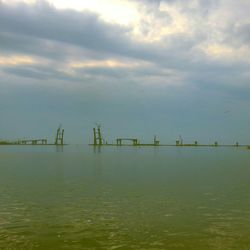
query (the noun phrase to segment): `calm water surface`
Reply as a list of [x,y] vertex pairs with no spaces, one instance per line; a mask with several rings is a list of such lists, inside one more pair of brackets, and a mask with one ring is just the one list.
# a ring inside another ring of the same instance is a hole
[[124,147],[103,147],[99,149],[87,146],[67,146],[63,148],[50,146],[0,146],[0,249],[89,249],[132,250],[149,249],[154,250],[177,249],[198,250],[209,249],[228,250],[232,249],[239,250],[250,249],[250,151],[243,148],[211,148],[151,147],[142,148]]

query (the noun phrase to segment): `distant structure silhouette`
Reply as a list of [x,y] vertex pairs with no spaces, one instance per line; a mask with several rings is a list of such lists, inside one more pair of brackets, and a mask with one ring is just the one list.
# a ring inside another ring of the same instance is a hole
[[161,141],[157,140],[157,136],[155,134],[154,137],[154,144],[153,142],[154,146],[159,146],[160,142]]
[[57,130],[55,141],[55,145],[64,145],[64,129],[60,128],[63,126],[60,124]]
[[98,145],[99,146],[103,145],[103,139],[101,131],[101,125],[96,123],[97,127],[96,129],[94,126],[93,130],[93,134],[94,140],[93,145],[96,146]]

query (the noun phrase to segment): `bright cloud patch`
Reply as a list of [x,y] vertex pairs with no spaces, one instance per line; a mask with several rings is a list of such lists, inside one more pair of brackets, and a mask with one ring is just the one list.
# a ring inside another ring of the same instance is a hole
[[93,0],[89,1],[67,0],[50,0],[51,3],[58,8],[62,8],[65,9],[70,8],[79,11],[89,10],[98,13],[104,21],[112,22],[124,25],[127,25],[132,22],[136,18],[138,14],[134,4],[125,1],[119,0]]
[[110,59],[111,60],[107,60],[101,61],[103,60],[96,61],[90,60],[92,61],[80,62],[73,62],[69,64],[70,67],[75,68],[92,68],[99,67],[116,68],[132,68],[141,66],[146,63],[125,62],[125,61],[114,60]]
[[16,65],[14,66],[21,65],[34,64],[35,62],[36,61],[32,58],[28,56],[10,56],[6,57],[0,56],[0,65],[3,66]]

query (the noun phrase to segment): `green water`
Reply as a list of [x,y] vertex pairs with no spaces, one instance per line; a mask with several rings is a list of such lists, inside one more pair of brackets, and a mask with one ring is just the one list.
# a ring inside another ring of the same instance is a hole
[[142,249],[161,250],[187,249],[194,250],[212,249],[225,250],[235,249],[240,250],[250,249],[250,151],[243,148],[213,148],[151,147],[142,148],[124,147],[103,147],[99,150],[88,146],[67,146],[63,148],[41,146],[0,146],[0,249],[83,249],[138,250]]

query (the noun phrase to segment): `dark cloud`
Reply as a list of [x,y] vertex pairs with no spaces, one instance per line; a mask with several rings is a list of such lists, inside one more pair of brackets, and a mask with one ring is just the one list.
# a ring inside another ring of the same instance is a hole
[[[0,9],[0,51],[8,52],[12,52],[16,51],[58,60],[74,57],[84,58],[85,57],[94,58],[116,57],[118,56],[144,60],[156,63],[159,67],[180,68],[186,67],[186,69],[195,67],[193,62],[190,64],[192,49],[206,38],[205,34],[200,33],[190,36],[183,34],[179,34],[168,36],[161,43],[147,44],[134,41],[130,37],[131,30],[117,25],[114,25],[103,22],[96,14],[88,12],[78,12],[70,10],[58,10],[44,1],[40,1],[36,4],[31,6],[22,4],[11,6],[3,4]],[[78,47],[74,52],[74,46]],[[160,46],[164,43],[164,47]],[[199,67],[199,63],[195,66]]]
[[65,57],[65,54],[60,52],[64,49],[66,53],[67,50],[64,45],[57,42],[57,43],[47,40],[41,39],[34,37],[30,37],[26,35],[13,33],[14,32],[0,32],[0,51],[2,55],[21,54],[26,54],[34,56],[39,56],[51,59],[61,59]]
[[[133,41],[130,37],[130,29],[115,25],[106,23],[99,19],[98,15],[90,12],[78,12],[71,10],[58,10],[44,1],[40,1],[36,4],[31,6],[23,4],[15,5],[11,6],[3,4],[0,9],[0,51],[17,52],[27,53],[33,55],[43,56],[53,59],[58,59],[74,57],[79,57],[84,58],[89,54],[91,58],[112,57],[123,56],[138,59],[156,61],[166,57],[157,45],[149,45]],[[78,51],[74,53],[73,47],[77,47]]]
[[[16,51],[35,55],[44,56],[53,59],[67,58],[76,56],[80,54],[81,58],[88,53],[90,58],[100,58],[121,56],[151,61],[157,63],[171,66],[172,62],[176,68],[181,59],[190,61],[190,55],[195,47],[207,39],[209,31],[205,31],[200,29],[192,34],[179,33],[168,36],[158,43],[148,44],[137,42],[130,38],[131,33],[131,29],[112,24],[106,23],[99,18],[98,15],[90,12],[79,12],[71,10],[58,10],[44,1],[39,1],[34,5],[28,5],[24,4],[12,5],[1,4],[0,13],[0,49],[3,53]],[[248,36],[249,25],[243,25],[234,32],[243,35],[245,39],[249,39]],[[200,0],[199,5],[209,8],[217,1],[213,0],[202,1]],[[183,8],[191,1],[181,1]],[[179,2],[179,0],[163,0],[163,2]],[[141,2],[161,2],[150,0],[141,0]],[[168,19],[167,13],[163,18]],[[147,33],[147,27],[144,32]],[[206,60],[206,58],[201,59]]]
[[28,78],[32,78],[36,80],[52,80],[54,79],[68,81],[80,81],[79,77],[72,77],[69,75],[64,73],[64,72],[54,69],[50,67],[34,66],[17,66],[15,67],[3,67],[2,70],[3,72],[12,74],[16,76]]
[[[65,62],[71,58],[82,60],[86,58],[96,59],[97,58],[124,57],[143,60],[151,62],[161,68],[169,68],[192,72],[198,70],[203,72],[217,70],[227,68],[232,66],[225,63],[210,61],[201,53],[199,53],[194,49],[208,37],[204,32],[198,32],[191,36],[184,33],[174,34],[170,36],[166,36],[160,43],[148,44],[136,42],[129,37],[130,29],[115,25],[103,22],[96,14],[88,12],[78,12],[71,10],[58,10],[44,1],[41,1],[36,4],[31,6],[23,4],[15,5],[11,6],[3,4],[0,9],[0,51],[6,54],[10,54],[16,51],[20,53],[42,56],[51,60],[58,60],[57,64],[64,60]],[[118,76],[121,74],[109,69],[88,69],[89,71],[104,72]],[[9,72],[25,75],[26,71],[31,73],[26,75],[35,75],[38,70],[30,72],[30,69],[20,72],[20,69],[14,70],[9,70]],[[202,1],[203,6],[210,6],[213,1]],[[241,29],[242,34],[248,27],[248,26]]]
[[127,29],[121,27],[116,25],[106,24],[99,20],[98,16],[89,12],[84,12],[80,13],[75,11],[65,10],[60,11],[42,1],[33,6],[30,6],[23,4],[13,6],[3,5],[0,10],[0,29],[1,33],[13,33],[16,35],[26,36],[37,39],[43,39],[67,43],[77,45],[81,47],[92,49],[98,51],[108,51],[114,53],[118,52],[119,53],[129,47],[129,41],[126,37]]
[[[57,59],[72,56],[72,50],[68,51],[69,46],[76,46],[80,49],[84,50],[80,54],[83,58],[87,51],[95,51],[91,54],[91,58],[98,55],[103,57],[107,56],[122,56],[160,63],[170,67],[173,64],[175,68],[180,62],[178,57],[182,57],[182,62],[185,62],[185,56],[196,44],[200,42],[201,33],[194,37],[189,37],[184,34],[178,34],[165,38],[165,49],[161,48],[160,44],[148,44],[136,42],[130,38],[130,29],[115,25],[108,24],[100,20],[96,14],[88,12],[78,12],[70,10],[58,10],[45,2],[41,1],[33,6],[22,4],[14,6],[3,5],[0,11],[0,50],[5,51],[17,51]],[[166,12],[162,18],[168,23],[169,18]],[[150,24],[147,24],[144,29],[144,33],[146,34]],[[157,11],[157,18],[160,18]]]

